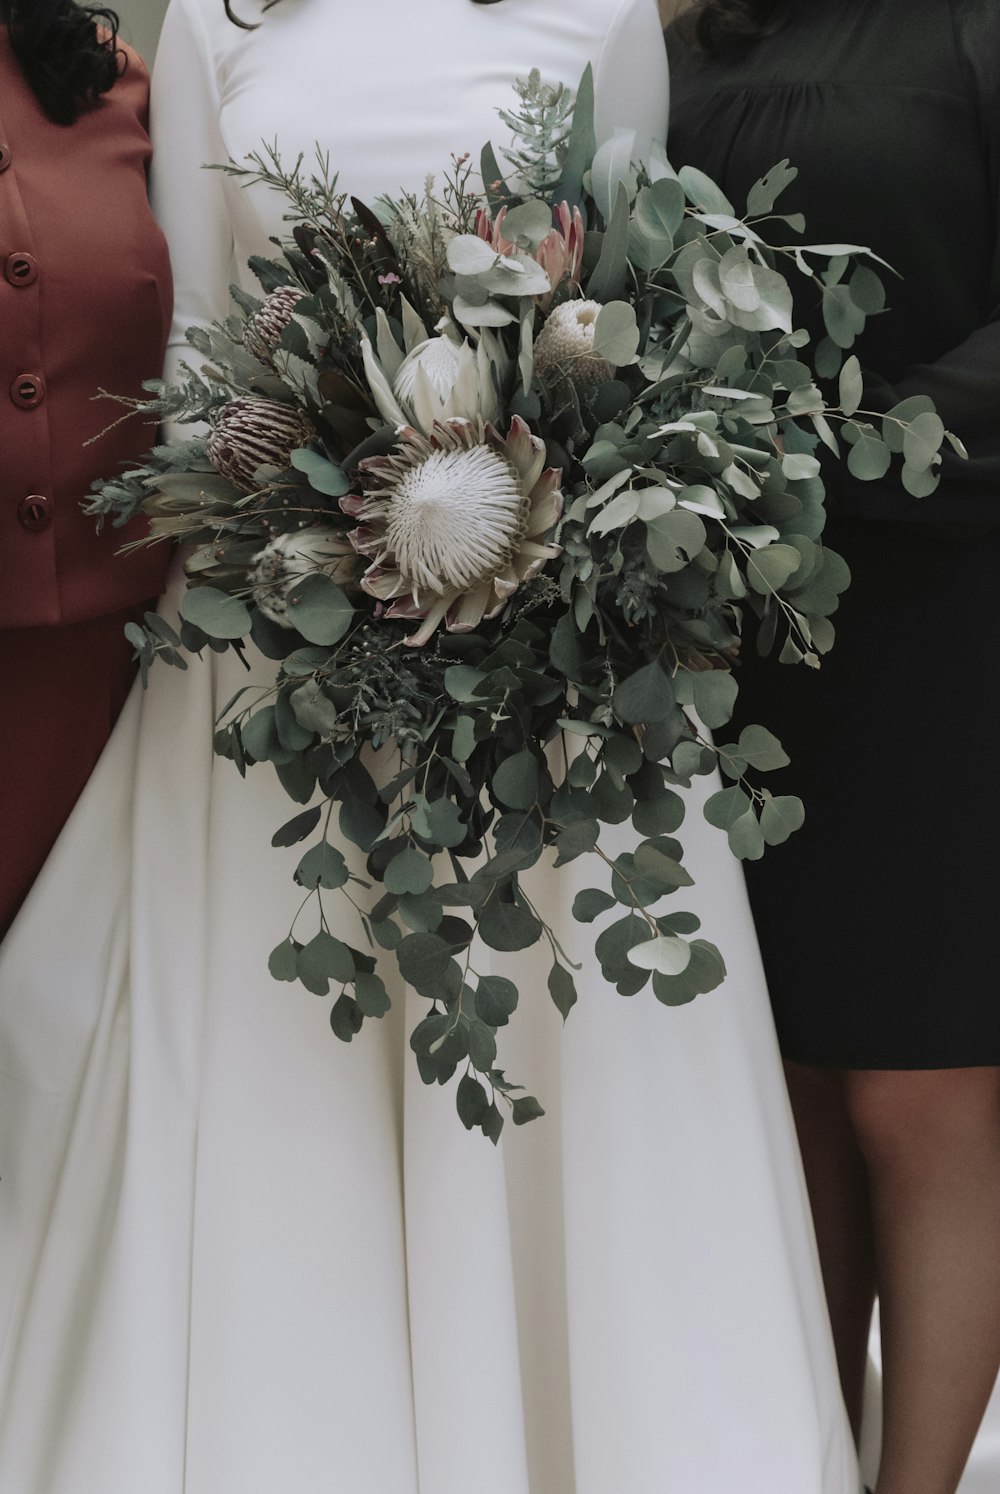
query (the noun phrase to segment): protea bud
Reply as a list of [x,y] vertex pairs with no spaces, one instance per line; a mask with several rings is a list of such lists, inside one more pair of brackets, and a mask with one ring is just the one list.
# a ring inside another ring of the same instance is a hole
[[550,313],[534,343],[534,368],[541,375],[553,369],[561,371],[578,387],[582,388],[605,382],[614,375],[614,367],[608,360],[594,352],[595,327],[602,305],[594,300],[571,300],[562,303]]
[[255,600],[260,612],[281,626],[291,628],[295,620],[288,615],[287,591],[306,574],[321,571],[343,587],[353,581],[359,568],[357,554],[346,533],[323,525],[312,525],[275,537],[259,555],[247,578],[255,590]]
[[316,434],[308,416],[298,407],[262,398],[245,397],[233,400],[222,409],[206,442],[206,452],[216,470],[244,492],[251,492],[256,488],[255,475],[261,466],[287,467],[293,450],[306,444]]
[[306,294],[295,286],[286,285],[279,287],[270,293],[245,326],[243,337],[244,346],[261,363],[269,368],[273,367],[273,350],[279,345],[283,331],[290,322],[296,305]]

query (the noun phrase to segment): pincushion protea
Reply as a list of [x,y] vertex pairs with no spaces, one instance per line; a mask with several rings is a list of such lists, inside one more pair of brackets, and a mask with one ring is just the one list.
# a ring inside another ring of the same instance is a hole
[[562,549],[548,539],[562,514],[561,471],[545,468],[545,445],[515,416],[505,437],[491,424],[457,419],[436,423],[428,435],[404,427],[390,455],[363,460],[364,493],[340,500],[344,511],[362,522],[350,535],[357,552],[371,561],[361,582],[362,589],[385,605],[385,617],[422,619],[420,628],[405,641],[413,647],[425,644],[442,621],[450,631],[471,631],[484,620],[497,616],[520,584],[538,574]]
[[603,306],[594,300],[573,300],[561,303],[547,318],[535,341],[535,368],[540,375],[558,368],[580,389],[605,382],[614,376],[614,367],[607,359],[594,351],[596,322]]

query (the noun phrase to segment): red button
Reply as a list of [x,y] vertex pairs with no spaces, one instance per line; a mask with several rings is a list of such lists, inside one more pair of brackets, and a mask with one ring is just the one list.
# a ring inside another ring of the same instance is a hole
[[4,171],[10,166],[12,158],[12,154],[8,145],[4,144],[0,144],[0,172]]
[[30,374],[21,374],[15,378],[10,387],[10,397],[13,403],[20,408],[29,409],[36,407],[42,402],[45,396],[45,388],[44,381],[40,375]]
[[22,526],[28,531],[40,531],[45,529],[52,523],[52,502],[48,497],[41,495],[31,495],[21,500],[18,509],[18,519]]
[[4,268],[4,276],[10,284],[20,287],[29,286],[38,278],[38,265],[34,256],[26,252],[17,252],[10,255],[6,260]]

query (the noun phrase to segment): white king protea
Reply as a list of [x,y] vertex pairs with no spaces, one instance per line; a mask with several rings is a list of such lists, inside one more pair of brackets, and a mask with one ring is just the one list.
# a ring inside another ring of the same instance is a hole
[[248,574],[248,580],[255,590],[254,599],[261,613],[281,626],[291,628],[295,621],[289,614],[287,595],[292,586],[308,574],[321,571],[340,585],[348,584],[356,577],[358,566],[357,556],[346,532],[323,525],[311,525],[302,529],[277,536],[262,551]]
[[535,576],[562,549],[548,538],[562,515],[561,471],[545,468],[545,444],[516,416],[505,438],[490,424],[455,419],[435,425],[429,435],[406,427],[389,456],[369,458],[360,464],[364,475],[364,496],[341,499],[342,509],[362,522],[350,535],[357,551],[371,561],[361,582],[362,589],[386,605],[386,617],[422,619],[421,627],[406,640],[413,647],[425,644],[442,621],[451,631],[469,631],[500,612],[521,583]]
[[507,359],[499,342],[487,329],[481,333],[475,348],[451,329],[417,343],[401,361],[391,375],[366,338],[362,347],[366,375],[376,405],[385,420],[396,427],[412,426],[426,434],[430,432],[435,423],[455,419],[496,421],[500,412],[498,389]]
[[562,303],[549,314],[535,341],[534,350],[535,368],[540,375],[556,367],[579,387],[605,382],[614,375],[614,367],[606,358],[594,352],[595,331],[597,319],[602,309],[602,304],[592,300],[570,300]]

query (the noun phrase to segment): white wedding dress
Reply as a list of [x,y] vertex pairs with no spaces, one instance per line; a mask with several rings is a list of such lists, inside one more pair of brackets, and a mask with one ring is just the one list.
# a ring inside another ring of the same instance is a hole
[[[518,959],[525,997],[501,1059],[540,1096],[549,1114],[493,1146],[460,1128],[451,1095],[421,1085],[405,1037],[424,1003],[398,989],[393,1013],[345,1047],[328,1031],[328,1002],[269,979],[265,960],[297,906],[290,853],[268,846],[290,809],[270,768],[253,769],[247,781],[211,754],[213,713],[246,677],[230,655],[154,672],[148,692],[138,690],[0,957],[0,1494],[546,1494],[857,1494],[857,1474],[837,1384],[801,1177],[741,873],[692,794],[685,841],[698,886],[689,898],[732,972],[722,989],[681,1010],[665,1010],[647,993],[626,1002],[603,985],[586,931],[569,918],[575,875],[537,873],[534,894],[583,966],[580,1001],[563,1031],[531,955]],[[494,111],[531,67],[572,82],[594,60],[600,125],[633,125],[644,138],[664,131],[667,78],[653,0],[367,0],[234,1],[257,31],[231,26],[219,0],[172,0],[155,79],[156,202],[176,260],[178,329],[225,313],[227,283],[279,227],[280,200],[199,168],[276,140],[287,161],[320,139],[357,195],[420,185],[426,171],[502,132]]]

